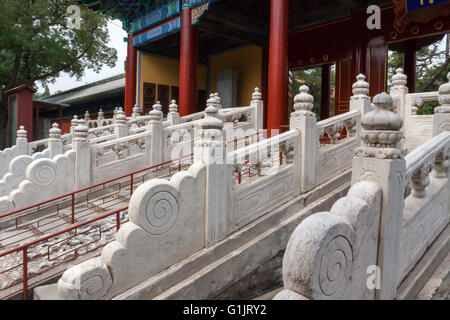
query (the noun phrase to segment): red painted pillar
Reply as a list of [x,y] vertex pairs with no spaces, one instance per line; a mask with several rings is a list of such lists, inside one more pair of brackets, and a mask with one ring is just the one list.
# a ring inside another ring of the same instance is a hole
[[39,108],[38,105],[35,109],[35,122],[36,122],[34,130],[33,139],[34,140],[40,140],[39,137],[39,130],[40,132],[39,123]]
[[196,57],[197,43],[195,42],[197,29],[192,26],[191,19],[191,8],[183,8],[181,14],[181,33],[180,56],[179,96],[179,110],[180,116],[188,115],[197,112],[197,64]]
[[288,124],[288,106],[287,102],[288,78],[287,53],[288,39],[288,10],[289,0],[271,0],[270,23],[269,57],[268,78],[268,101],[267,128],[270,134],[270,129],[280,129],[280,126]]
[[126,70],[126,74],[125,97],[125,110],[126,116],[131,116],[133,107],[136,103],[136,88],[137,56],[137,51],[133,44],[133,39],[132,34],[128,34],[128,45],[127,49]]
[[[33,95],[37,90],[27,84],[17,87],[4,92],[8,99],[9,104],[11,104],[14,97],[16,101],[14,108],[15,108],[15,115],[9,114],[8,123],[8,133],[15,135],[17,130],[23,125],[27,133],[27,138],[29,142],[33,141],[33,136],[34,130],[39,130],[39,128],[34,128],[33,123]],[[9,142],[16,140],[11,138],[11,136],[9,136]],[[8,107],[11,112],[13,107],[9,105]]]

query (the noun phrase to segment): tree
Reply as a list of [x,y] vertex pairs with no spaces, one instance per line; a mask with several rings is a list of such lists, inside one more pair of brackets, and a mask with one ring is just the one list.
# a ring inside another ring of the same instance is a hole
[[[293,96],[298,95],[300,86],[305,85],[309,86],[309,92],[314,98],[314,106],[312,111],[316,114],[317,119],[320,120],[321,98],[322,74],[322,69],[319,65],[319,67],[315,67],[306,69],[298,70],[292,72],[292,79],[293,77],[292,88]],[[330,103],[331,105],[331,114],[334,115],[335,83],[335,70],[334,65],[331,71],[331,99]]]
[[67,10],[72,4],[66,1],[56,0],[1,0],[0,5],[0,11],[2,15],[0,21],[0,92],[2,97],[0,105],[0,146],[4,146],[5,129],[7,109],[5,91],[25,83],[33,85],[39,81],[44,85],[55,82],[56,79],[63,71],[78,80],[82,77],[86,69],[92,69],[98,73],[103,65],[114,67],[117,59],[117,53],[115,49],[107,46],[109,39],[107,27],[107,17],[82,6],[78,6],[81,20],[79,24],[73,23],[76,16],[76,11]]
[[37,92],[33,95],[33,99],[40,99],[50,96],[50,91],[48,86],[45,86],[44,92],[43,93]]
[[[416,92],[437,91],[441,84],[447,81],[446,75],[450,70],[450,39],[448,34],[442,41],[438,41],[428,46],[425,46],[419,49],[416,53],[416,82],[415,86]],[[404,54],[399,52],[389,52],[388,71],[388,81],[390,86],[391,77],[394,75],[397,68],[403,67],[404,63]]]

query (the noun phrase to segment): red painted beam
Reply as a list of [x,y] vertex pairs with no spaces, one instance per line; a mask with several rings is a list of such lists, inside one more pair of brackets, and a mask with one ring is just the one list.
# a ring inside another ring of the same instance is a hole
[[134,49],[133,42],[133,38],[132,34],[128,34],[128,38],[127,56],[126,63],[126,74],[125,97],[125,110],[126,116],[131,116],[133,107],[136,103],[136,89],[137,57],[137,51],[135,47]]
[[270,23],[269,57],[268,78],[268,101],[267,128],[270,135],[270,130],[279,129],[284,125],[288,125],[288,107],[287,103],[288,85],[288,66],[287,62],[288,52],[288,10],[289,0],[271,0]]
[[181,32],[180,55],[179,95],[179,110],[180,116],[188,115],[197,112],[197,63],[196,58],[197,56],[196,29],[191,22],[191,8],[183,8],[181,14]]

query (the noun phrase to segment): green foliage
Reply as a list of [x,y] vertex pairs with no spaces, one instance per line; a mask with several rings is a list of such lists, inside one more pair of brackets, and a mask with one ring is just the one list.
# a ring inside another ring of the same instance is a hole
[[33,95],[33,99],[40,99],[50,96],[50,91],[48,87],[49,86],[45,86],[45,89],[43,93],[37,92]]
[[[309,88],[309,92],[314,98],[314,106],[312,111],[316,114],[318,121],[320,118],[321,96],[322,74],[322,70],[320,66],[311,68],[293,71],[292,74],[293,80],[292,87],[294,98],[299,92],[299,87],[306,84]],[[335,85],[335,70],[333,65],[331,72],[331,115],[334,115]]]
[[[437,91],[440,85],[448,81],[447,79],[447,75],[450,71],[450,61],[449,44],[445,45],[449,35],[448,35],[442,39],[442,40],[421,48],[416,53],[416,73],[415,92],[424,92]],[[388,70],[388,87],[391,87],[391,79],[397,68],[403,68],[404,62],[404,53],[389,51]],[[439,104],[436,102],[427,102],[421,107],[420,107],[417,113],[421,115],[430,114],[434,114],[434,108]]]
[[[425,87],[430,83],[432,84],[425,91],[437,91],[440,85],[448,81],[446,76],[450,70],[450,64],[447,63],[449,53],[446,52],[445,46],[441,45],[441,47],[438,42],[428,46],[422,47],[416,54],[417,59],[416,66],[416,87],[415,85],[416,92],[424,91]],[[440,72],[440,74],[437,78],[433,80],[433,77]],[[444,37],[443,41],[445,41]]]
[[[446,76],[450,70],[450,63],[448,63],[449,55],[450,54],[447,50],[445,43],[446,42],[448,35],[442,39],[442,40],[421,48],[416,53],[416,79],[415,88],[416,92],[424,92],[437,91],[440,85],[448,81],[447,80]],[[391,79],[397,68],[403,68],[404,64],[404,54],[399,52],[390,51],[388,61],[388,87],[391,87]],[[433,79],[437,74],[439,74],[437,78]]]
[[70,28],[67,19],[73,15],[67,12],[67,7],[71,4],[57,0],[1,0],[0,5],[0,11],[2,15],[0,22],[0,89],[12,87],[26,82],[32,84],[39,80],[44,84],[55,81],[61,72],[67,72],[70,76],[80,79],[86,69],[92,69],[98,72],[104,64],[113,67],[117,58],[116,50],[107,46],[109,39],[107,27],[107,18],[81,6],[81,20],[80,29]]
[[420,115],[429,115],[434,114],[434,108],[438,106],[440,104],[436,101],[429,101],[427,102],[426,102],[418,109],[417,114]]
[[396,72],[395,70],[399,68],[403,68],[403,66],[404,54],[399,52],[391,51],[389,51],[388,60],[388,72],[387,76],[388,80],[388,89],[392,86],[391,81],[393,74],[394,76]]
[[[44,85],[54,83],[63,71],[78,80],[82,77],[86,68],[99,72],[103,65],[114,67],[117,59],[116,49],[108,47],[109,37],[107,26],[108,18],[80,5],[81,21],[78,29],[73,27],[68,21],[73,17],[73,12],[68,11],[68,7],[74,3],[58,0],[1,0],[0,5],[1,18],[0,23],[0,94],[2,94],[2,100],[0,104],[0,119],[4,119],[6,111],[6,101],[3,92],[16,86],[26,83],[33,85],[38,81]],[[0,121],[0,133],[4,128],[4,121]]]

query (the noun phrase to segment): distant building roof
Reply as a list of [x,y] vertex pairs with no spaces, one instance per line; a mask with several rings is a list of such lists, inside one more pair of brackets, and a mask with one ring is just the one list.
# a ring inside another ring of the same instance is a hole
[[115,94],[121,92],[125,90],[125,73],[91,83],[75,88],[66,91],[60,92],[50,96],[41,99],[43,102],[72,104],[76,102],[81,102],[86,100],[90,100],[96,97]]

